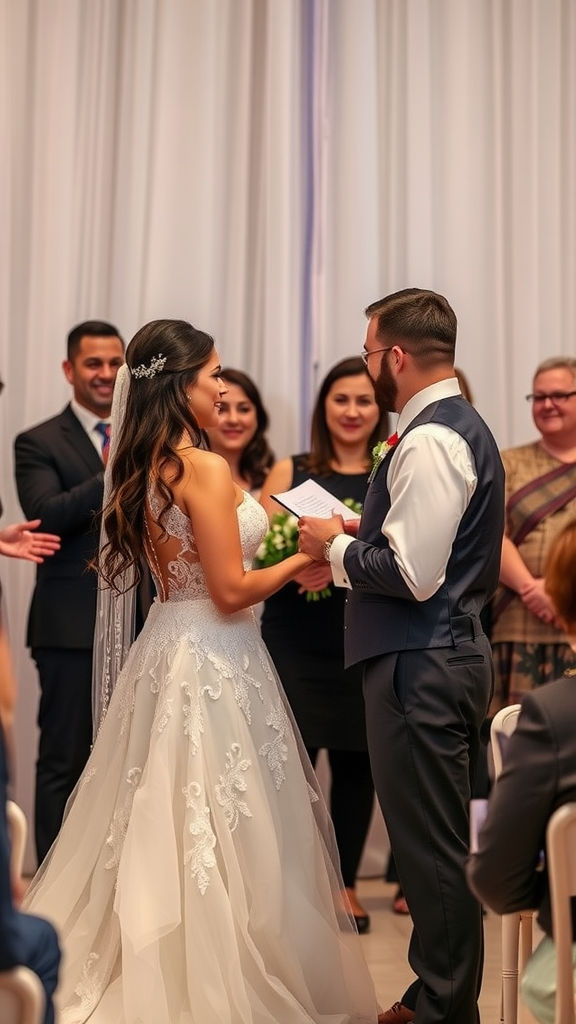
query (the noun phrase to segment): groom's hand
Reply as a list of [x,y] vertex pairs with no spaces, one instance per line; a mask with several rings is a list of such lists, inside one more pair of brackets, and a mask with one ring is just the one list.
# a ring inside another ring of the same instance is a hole
[[331,537],[344,532],[343,520],[340,515],[334,515],[329,519],[304,516],[298,520],[299,536],[299,550],[311,557],[316,561],[324,561],[324,544]]

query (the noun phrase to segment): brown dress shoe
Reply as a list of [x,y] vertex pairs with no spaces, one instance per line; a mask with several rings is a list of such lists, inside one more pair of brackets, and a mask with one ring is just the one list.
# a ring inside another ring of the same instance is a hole
[[410,1024],[414,1021],[415,1015],[414,1011],[405,1006],[399,1002],[395,1002],[391,1008],[378,1016],[378,1024]]

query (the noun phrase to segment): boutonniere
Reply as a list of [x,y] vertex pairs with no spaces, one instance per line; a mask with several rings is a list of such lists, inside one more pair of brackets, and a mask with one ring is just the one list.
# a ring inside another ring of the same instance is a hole
[[388,453],[398,442],[398,435],[396,431],[387,440],[378,442],[372,450],[373,464],[371,472],[368,479],[368,483],[372,482],[382,462]]

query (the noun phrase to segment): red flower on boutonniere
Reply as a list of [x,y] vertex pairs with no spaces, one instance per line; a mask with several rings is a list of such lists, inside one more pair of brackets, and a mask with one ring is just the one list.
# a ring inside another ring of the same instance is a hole
[[396,431],[385,441],[381,441],[372,448],[373,464],[371,472],[368,479],[368,483],[371,483],[375,476],[383,460],[390,450],[397,444],[399,439]]

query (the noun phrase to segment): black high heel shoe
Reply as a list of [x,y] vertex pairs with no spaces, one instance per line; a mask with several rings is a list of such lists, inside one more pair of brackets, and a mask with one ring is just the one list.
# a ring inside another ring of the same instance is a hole
[[359,906],[358,902],[356,899],[354,889],[350,888],[351,889],[346,888],[346,894],[350,905],[350,909],[354,918],[357,930],[359,934],[366,934],[370,929],[370,916],[364,911],[359,914],[354,914],[352,907],[352,896],[354,899],[354,903]]
[[356,924],[357,930],[359,934],[365,934],[369,932],[371,923],[369,914],[366,913],[361,915],[353,915]]

